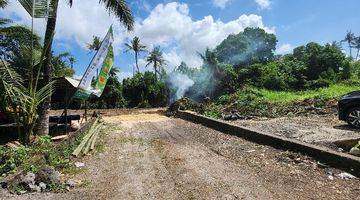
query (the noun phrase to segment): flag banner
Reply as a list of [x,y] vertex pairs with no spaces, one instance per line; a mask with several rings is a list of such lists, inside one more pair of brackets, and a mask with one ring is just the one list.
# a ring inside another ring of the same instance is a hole
[[[78,89],[74,97],[75,98],[85,100],[90,97],[91,93],[99,97],[102,93],[106,84],[109,72],[113,65],[114,58],[112,44],[114,40],[112,27],[110,27],[108,32],[101,44],[99,49],[93,58],[90,64],[82,78],[79,84]],[[96,84],[93,88],[92,84],[95,77]]]
[[73,98],[75,99],[86,100],[90,97],[91,93],[91,92],[85,90],[79,89],[78,89],[74,95]]
[[96,74],[100,71],[107,56],[110,48],[113,42],[113,33],[112,28],[111,26],[100,47],[100,48],[92,60],[84,75],[81,80],[79,85],[78,88],[86,91],[90,91],[92,93],[98,93],[98,91],[91,86],[93,79],[99,74]]
[[51,0],[19,0],[20,3],[30,15],[31,17],[36,18],[51,18],[55,17],[55,1]]
[[103,92],[107,82],[108,81],[109,73],[113,66],[114,62],[114,60],[113,47],[110,45],[107,56],[106,57],[101,70],[98,77],[95,88],[95,90],[94,94],[98,97],[100,97]]

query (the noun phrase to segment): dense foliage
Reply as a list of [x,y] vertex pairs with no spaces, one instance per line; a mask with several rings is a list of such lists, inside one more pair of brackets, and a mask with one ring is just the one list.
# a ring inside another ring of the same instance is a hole
[[275,56],[274,51],[276,46],[277,40],[275,35],[267,33],[263,30],[258,28],[246,28],[244,31],[236,35],[231,35],[213,50],[207,49],[204,54],[199,54],[204,62],[200,68],[189,67],[184,63],[175,69],[177,72],[186,75],[196,83],[186,91],[186,96],[190,97],[195,100],[200,101],[207,97],[216,98],[224,94],[229,94],[233,93],[247,85],[271,90],[284,91],[282,90],[290,91],[312,89],[330,86],[329,85],[346,81],[355,76],[354,73],[359,73],[359,66],[358,62],[354,62],[344,54],[337,43],[321,45],[313,42],[306,45],[295,48],[291,54]]
[[124,97],[127,101],[129,107],[155,107],[166,106],[168,101],[169,95],[168,97],[169,92],[168,89],[163,81],[159,81],[154,73],[150,72],[145,72],[144,74],[140,73],[135,74],[135,76],[131,78],[123,79],[123,93]]
[[123,90],[121,82],[119,81],[117,77],[117,73],[119,73],[119,69],[115,67],[116,68],[112,68],[109,74],[109,78],[102,95],[100,98],[93,96],[89,99],[89,107],[92,108],[99,108],[108,109],[119,108],[123,108],[127,106],[127,102],[123,96]]
[[242,32],[241,32],[236,35],[229,35],[220,45],[215,48],[216,55],[219,61],[225,63],[236,65],[249,65],[255,63],[264,63],[273,59],[274,57],[274,52],[276,48],[277,40],[275,35],[273,34],[266,33],[265,30],[258,28],[247,28]]
[[254,64],[249,67],[238,69],[240,82],[252,84],[259,87],[276,90],[298,90],[323,87],[328,86],[332,83],[336,83],[350,78],[351,68],[351,62],[346,56],[338,47],[328,44],[323,46],[316,43],[310,43],[305,46],[301,46],[294,49],[294,53],[286,55],[265,64]]
[[[16,71],[18,73],[23,76],[27,76],[30,74],[31,70],[29,66],[39,64],[42,50],[42,47],[40,43],[40,38],[37,34],[32,34],[30,29],[26,27],[17,25],[7,24],[0,25],[0,58],[8,62]],[[69,76],[74,76],[73,64],[75,63],[75,59],[69,52],[64,52],[57,55],[53,53],[51,61],[54,75],[54,77]],[[33,57],[33,62],[32,59],[32,55]]]

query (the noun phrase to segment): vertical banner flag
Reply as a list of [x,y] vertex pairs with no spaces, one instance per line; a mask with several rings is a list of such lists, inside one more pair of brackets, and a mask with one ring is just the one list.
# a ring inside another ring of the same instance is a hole
[[94,94],[98,97],[100,97],[103,92],[107,82],[111,68],[113,67],[114,60],[113,47],[110,45],[107,55],[104,62],[101,70],[99,74],[97,82],[95,87],[96,89],[95,93]]
[[36,18],[53,18],[55,15],[55,4],[56,2],[52,0],[19,0],[20,3],[30,15],[31,17]]
[[[78,90],[75,95],[75,98],[82,99],[87,99],[91,94],[95,94],[96,96],[100,97],[102,93],[107,82],[108,74],[113,65],[114,60],[113,49],[112,44],[114,40],[112,27],[110,27],[109,31],[102,42],[99,50],[95,55],[85,73],[82,78],[78,87]],[[98,76],[95,88],[91,86],[95,76]],[[99,76],[97,74],[99,70],[101,70]]]

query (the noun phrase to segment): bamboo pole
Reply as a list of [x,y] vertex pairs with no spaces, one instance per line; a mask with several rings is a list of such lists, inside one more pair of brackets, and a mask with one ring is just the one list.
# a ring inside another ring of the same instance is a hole
[[101,128],[99,131],[94,134],[94,139],[91,141],[91,145],[90,149],[93,150],[94,150],[96,141],[101,130]]
[[92,142],[93,138],[94,140],[94,136],[97,132],[98,133],[99,130],[101,126],[101,124],[98,124],[94,129],[92,132],[92,133],[90,137],[86,143],[86,144],[85,148],[81,149],[83,150],[83,154],[85,154],[85,155],[89,152],[90,146]]
[[83,138],[83,139],[78,147],[73,151],[72,155],[76,156],[74,157],[78,157],[78,156],[92,135],[93,135],[95,126],[97,125],[98,119],[96,119],[94,123],[90,128],[88,132]]

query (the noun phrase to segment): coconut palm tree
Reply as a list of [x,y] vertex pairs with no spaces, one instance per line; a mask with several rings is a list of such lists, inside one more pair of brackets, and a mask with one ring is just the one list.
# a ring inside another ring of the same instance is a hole
[[139,37],[135,36],[131,42],[129,43],[125,43],[126,49],[127,47],[126,52],[132,51],[134,52],[136,65],[137,70],[138,74],[140,72],[138,62],[138,56],[140,52],[146,52],[146,46],[141,44]]
[[161,71],[161,67],[167,63],[163,57],[162,52],[160,48],[160,46],[156,46],[150,53],[146,59],[147,63],[146,67],[152,64],[153,65],[156,81],[157,79],[157,74],[160,74]]
[[206,67],[214,73],[220,73],[219,62],[216,55],[214,51],[213,51],[208,48],[207,48],[204,54],[198,52],[198,54],[203,61],[205,67]]
[[76,58],[72,56],[70,58],[69,56],[69,61],[71,68],[72,70],[74,66],[74,63],[76,63]]
[[[11,22],[11,20],[3,18],[0,18],[0,26],[3,25],[4,25]],[[8,0],[0,0],[0,8],[5,8],[8,4]]]
[[358,38],[357,36],[354,40],[354,48],[358,50],[357,51],[356,58],[354,59],[358,60],[360,53],[360,35]]
[[93,36],[93,40],[92,43],[88,43],[87,46],[87,47],[90,51],[90,53],[94,51],[98,51],[100,49],[101,45],[101,41],[100,37],[96,36]]
[[[52,17],[47,20],[46,30],[44,42],[44,46],[43,57],[45,58],[43,66],[43,79],[45,83],[49,83],[51,80],[52,71],[51,68],[51,59],[52,43],[56,25],[58,4],[59,0],[52,0],[54,7],[54,13]],[[133,29],[134,25],[134,19],[128,6],[125,0],[99,0],[99,3],[104,5],[106,10],[110,13],[117,17],[119,20],[129,31]],[[48,134],[49,129],[48,114],[50,107],[50,98],[47,98],[42,105],[40,113],[40,117],[39,130],[38,129],[39,134],[44,135]],[[69,5],[72,6],[75,0],[68,0]]]
[[27,145],[30,143],[30,137],[33,133],[34,128],[38,117],[38,109],[42,102],[52,95],[53,86],[53,81],[43,87],[39,88],[37,83],[39,79],[39,70],[34,83],[35,84],[29,83],[26,88],[23,83],[25,78],[19,75],[9,64],[2,60],[0,64],[0,91],[2,91],[1,102],[1,108],[5,111],[9,111],[9,114],[15,119],[17,126],[20,140],[22,144]]
[[354,34],[355,33],[353,33],[350,31],[348,31],[344,40],[341,41],[343,42],[347,42],[348,44],[349,49],[350,53],[350,57],[352,57],[352,50],[354,42],[355,37],[356,38]]
[[8,2],[8,0],[0,0],[0,8],[3,8],[7,6]]

